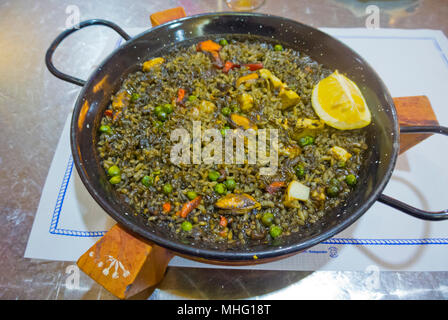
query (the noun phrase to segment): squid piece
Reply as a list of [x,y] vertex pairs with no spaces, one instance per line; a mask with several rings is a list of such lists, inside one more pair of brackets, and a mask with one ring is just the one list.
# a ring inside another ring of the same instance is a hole
[[243,116],[236,114],[231,114],[229,123],[235,128],[241,128],[246,130],[249,129],[257,130],[258,128],[256,124],[255,124],[249,119]]
[[143,63],[142,70],[145,72],[147,72],[153,68],[157,66],[158,66],[162,65],[165,61],[165,59],[161,57],[156,57],[158,58],[154,58]]

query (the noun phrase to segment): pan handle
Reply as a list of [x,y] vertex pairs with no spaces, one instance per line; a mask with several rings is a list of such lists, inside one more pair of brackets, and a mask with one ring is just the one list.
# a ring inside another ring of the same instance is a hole
[[[448,209],[441,211],[427,211],[416,208],[386,195],[382,194],[378,199],[379,201],[403,212],[410,215],[421,219],[426,220],[438,221],[448,219]],[[448,136],[448,127],[438,126],[406,126],[400,128],[400,134],[425,133],[433,133],[440,134]]]
[[122,37],[127,41],[131,38],[126,32],[114,23],[106,20],[98,19],[92,19],[81,22],[76,26],[61,33],[52,43],[46,53],[45,61],[48,69],[52,74],[61,79],[68,82],[75,84],[79,86],[84,86],[86,81],[66,74],[58,70],[54,65],[52,60],[54,52],[61,42],[67,37],[71,34],[85,27],[96,25],[101,25],[106,26],[116,31]]

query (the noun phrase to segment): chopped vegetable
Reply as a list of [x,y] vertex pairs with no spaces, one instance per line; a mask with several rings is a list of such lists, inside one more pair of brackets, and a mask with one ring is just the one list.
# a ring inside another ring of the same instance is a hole
[[197,193],[194,191],[188,191],[186,195],[187,195],[187,197],[191,200],[195,199],[197,197]]
[[107,110],[105,110],[104,115],[110,118],[113,116],[113,111],[109,109]]
[[341,147],[335,146],[330,149],[332,156],[338,160],[345,161],[345,162],[351,158],[352,156],[351,154]]
[[119,167],[115,165],[114,165],[110,167],[107,172],[108,172],[109,175],[112,176],[120,175],[121,171]]
[[221,46],[225,46],[228,45],[228,41],[225,39],[221,39],[219,43]]
[[286,87],[286,85],[277,77],[273,74],[267,69],[259,69],[258,71],[260,75],[263,79],[269,80],[275,89]]
[[157,57],[159,58],[154,58],[143,63],[143,67],[142,68],[144,72],[148,72],[149,71],[153,68],[162,65],[165,61],[165,59],[161,57]]
[[168,117],[166,112],[165,111],[161,111],[157,113],[157,118],[161,121],[166,121]]
[[269,185],[266,187],[266,191],[271,194],[273,194],[279,191],[284,187],[286,186],[286,183],[282,181],[277,181],[273,182]]
[[181,229],[186,232],[187,232],[191,231],[193,227],[191,223],[192,222],[187,221],[183,221],[181,225]]
[[241,66],[238,64],[236,64],[230,61],[226,61],[222,70],[223,73],[228,73],[231,69],[235,68],[239,68]]
[[305,175],[305,168],[302,164],[298,164],[295,168],[294,166],[295,173],[298,178],[303,178]]
[[325,189],[326,193],[329,197],[335,197],[339,194],[340,190],[338,186],[334,185],[330,185]]
[[263,68],[263,64],[261,63],[253,63],[249,64],[244,64],[245,67],[249,69],[247,70],[254,71],[255,71]]
[[311,136],[306,136],[301,138],[300,138],[298,142],[301,147],[304,147],[310,145],[314,143],[314,138]]
[[345,181],[349,186],[352,186],[356,185],[357,181],[357,179],[355,175],[351,174],[350,174],[346,176]]
[[186,93],[184,89],[180,88],[178,90],[176,102],[178,104],[183,105],[183,101],[185,97],[185,93]]
[[274,215],[270,212],[265,212],[262,217],[261,220],[261,221],[264,226],[271,226],[274,221]]
[[259,78],[259,75],[256,73],[252,73],[239,77],[236,81],[236,86],[237,88],[243,83],[248,81],[255,80]]
[[194,95],[190,95],[188,98],[188,101],[191,102],[195,101],[197,98],[198,97]]
[[154,183],[154,176],[150,176],[146,175],[148,176],[144,176],[141,181],[144,186],[149,187],[153,185]]
[[120,175],[116,175],[112,177],[111,177],[109,181],[112,184],[117,184],[121,182],[121,177]]
[[240,105],[242,111],[248,111],[253,108],[254,104],[254,99],[251,94],[245,93],[241,93],[243,94],[238,95],[237,99]]
[[208,175],[208,179],[212,181],[217,181],[220,176],[220,173],[219,172],[215,170],[210,170],[212,171],[209,171]]
[[225,196],[217,201],[214,205],[219,208],[229,210],[238,213],[243,213],[249,211],[253,209],[258,209],[262,206],[251,196],[247,194],[234,194],[230,193]]
[[220,216],[220,221],[219,225],[225,228],[226,226],[227,228],[228,222],[228,221],[224,216]]
[[269,232],[269,233],[272,238],[276,238],[282,234],[282,228],[279,226],[275,225],[271,225]]
[[218,51],[222,48],[221,45],[220,45],[215,42],[211,40],[207,40],[205,41],[199,42],[196,47],[197,51],[209,52]]
[[274,51],[283,51],[283,46],[279,44],[276,44],[274,47]]
[[175,214],[183,218],[186,218],[189,213],[199,206],[200,202],[201,202],[202,198],[201,196],[197,196],[197,197],[190,201],[184,204],[179,212],[178,212]]
[[171,204],[168,202],[167,202],[163,204],[162,209],[163,213],[167,213],[171,211]]
[[132,93],[131,97],[131,101],[135,101],[139,99],[140,98],[140,94],[136,93]]
[[232,110],[228,107],[225,107],[221,109],[221,113],[225,116],[227,116],[231,114]]
[[164,185],[163,188],[163,192],[167,195],[171,193],[172,191],[172,185],[168,183]]
[[215,185],[214,189],[216,193],[221,194],[225,194],[227,191],[226,185],[222,183],[219,183]]
[[165,104],[163,107],[163,111],[167,114],[169,114],[173,112],[174,110],[173,105],[171,104]]
[[227,188],[229,191],[233,191],[235,189],[236,185],[236,183],[234,179],[227,179],[224,183]]
[[103,133],[110,134],[108,135],[112,134],[113,134],[113,133],[112,129],[108,126],[106,125],[102,125],[101,127],[100,125],[99,131]]
[[286,191],[285,200],[284,202],[285,206],[290,207],[297,207],[298,205],[297,200],[306,201],[309,199],[310,192],[310,188],[299,182],[295,180],[291,182],[290,182]]

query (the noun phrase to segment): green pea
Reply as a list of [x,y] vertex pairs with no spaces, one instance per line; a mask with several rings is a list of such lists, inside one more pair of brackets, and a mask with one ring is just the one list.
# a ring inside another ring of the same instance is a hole
[[163,106],[159,105],[158,107],[157,105],[154,109],[154,113],[157,117],[158,113],[159,113],[164,111]]
[[226,193],[227,189],[225,185],[226,184],[220,183],[218,183],[219,184],[215,185],[215,188],[214,189],[216,193],[221,194],[222,194]]
[[208,176],[209,180],[214,181],[218,180],[219,176],[220,178],[220,173],[214,170],[210,170],[212,171],[209,171]]
[[151,174],[151,176],[146,175],[148,176],[144,176],[141,181],[144,186],[149,187],[153,185],[154,183],[154,178]]
[[345,179],[346,183],[350,186],[352,186],[356,185],[357,181],[357,179],[355,175],[351,174],[350,174],[348,175],[347,175]]
[[116,175],[109,179],[109,182],[112,184],[117,184],[121,182],[121,178],[120,175]]
[[192,222],[187,221],[183,221],[185,222],[182,222],[181,227],[182,230],[187,232],[191,231],[193,227],[191,223]]
[[231,110],[229,107],[225,107],[221,109],[221,113],[225,116],[226,116],[230,115],[232,111]]
[[157,116],[160,121],[166,121],[167,119],[167,113],[163,111],[162,111],[158,113]]
[[228,45],[228,41],[225,39],[221,39],[219,43],[221,46],[225,46]]
[[271,212],[267,212],[263,214],[261,221],[264,226],[271,226],[274,220],[274,216]]
[[294,168],[296,176],[299,178],[303,178],[305,175],[305,167],[301,164],[298,165]]
[[120,175],[121,171],[119,167],[115,165],[111,166],[108,170],[109,171],[107,171],[110,176],[115,176]]
[[139,99],[140,98],[140,94],[136,93],[133,93],[131,96],[131,101],[135,101]]
[[227,133],[227,130],[231,129],[230,128],[230,127],[226,125],[227,126],[223,126],[225,127],[221,129],[220,132],[223,137],[225,137]]
[[164,185],[163,188],[163,192],[167,195],[171,193],[172,192],[172,188],[171,184],[168,183]]
[[197,194],[195,191],[188,191],[186,195],[187,195],[187,197],[191,200],[195,199],[198,195]]
[[167,114],[169,114],[173,112],[174,110],[173,105],[169,104],[165,104],[163,107],[163,111]]
[[99,131],[103,133],[110,134],[114,133],[113,132],[111,128],[107,125],[102,125],[101,127],[100,125]]
[[188,98],[188,101],[191,102],[195,101],[197,98],[198,97],[194,95],[190,95]]
[[279,44],[276,44],[274,47],[274,51],[283,51],[283,46]]
[[236,185],[236,183],[234,179],[227,179],[224,183],[227,189],[231,191],[235,189]]
[[330,197],[337,197],[339,193],[339,187],[335,185],[331,185],[326,188],[326,194]]
[[276,238],[282,234],[282,228],[280,226],[272,225],[271,226],[269,232],[272,238]]
[[298,142],[301,147],[304,147],[310,145],[314,143],[314,138],[311,136],[306,136],[301,138],[300,138]]

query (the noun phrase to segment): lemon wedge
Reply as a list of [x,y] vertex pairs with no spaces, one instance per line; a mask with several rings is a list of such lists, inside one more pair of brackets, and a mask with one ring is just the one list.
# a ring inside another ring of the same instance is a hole
[[356,84],[336,70],[333,74],[323,79],[313,88],[312,97],[312,105],[317,115],[328,125],[337,129],[344,130],[358,129],[369,125],[371,121],[371,115],[366,102],[360,90]]

